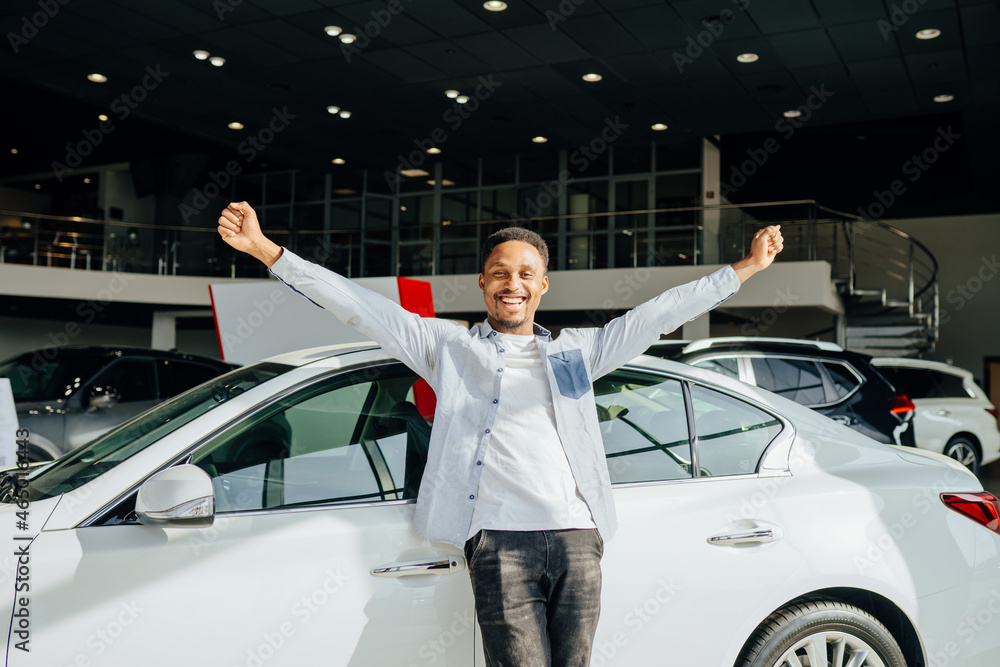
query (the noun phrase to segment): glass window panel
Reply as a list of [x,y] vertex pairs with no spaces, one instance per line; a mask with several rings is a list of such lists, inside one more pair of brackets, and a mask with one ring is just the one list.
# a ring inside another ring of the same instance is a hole
[[587,235],[574,235],[567,238],[567,251],[566,270],[581,270],[590,268],[590,237]]
[[858,378],[846,365],[835,362],[822,362],[830,377],[832,385],[832,395],[829,402],[834,402],[844,398],[860,386],[861,382]]
[[336,230],[344,230],[359,229],[361,221],[361,204],[360,200],[351,200],[349,201],[342,201],[331,204],[330,224],[330,228]]
[[[567,185],[567,214],[576,215],[590,213],[601,213],[609,211],[609,182],[605,180],[594,181],[574,182]],[[566,226],[568,231],[584,231],[592,229],[607,229],[608,223],[607,215],[596,217],[575,217],[567,219]]]
[[364,276],[390,276],[395,275],[395,265],[393,249],[391,245],[387,243],[379,243],[366,241],[365,245]]
[[557,153],[547,152],[542,152],[535,154],[523,154],[519,156],[519,183],[540,183],[544,181],[558,181],[558,167],[559,159]]
[[287,203],[291,203],[292,189],[292,172],[284,172],[282,173],[268,173],[265,178],[266,196],[265,203],[269,205]]
[[568,168],[570,175],[576,178],[587,178],[608,176],[610,172],[610,151],[606,149],[599,153],[592,152],[589,148],[585,151],[572,150],[568,156]]
[[265,207],[262,209],[258,209],[258,213],[262,213],[262,222],[267,230],[271,231],[280,230],[288,230],[290,225],[290,206],[286,204],[272,207]]
[[677,169],[696,168],[701,169],[702,140],[698,138],[683,140],[657,142],[655,150],[656,160],[655,170],[662,171]]
[[259,175],[248,175],[237,178],[235,186],[234,201],[247,201],[257,209],[263,202],[263,176]]
[[649,172],[652,168],[652,147],[650,144],[630,146],[613,145],[613,174]]
[[157,386],[153,364],[151,360],[123,359],[114,363],[102,371],[93,381],[91,395],[108,392],[117,393],[121,402],[156,400],[157,396]]
[[433,209],[434,197],[432,193],[424,195],[411,195],[400,197],[399,222],[400,227],[399,234],[400,241],[417,240],[433,240],[433,226],[436,222],[433,217]]
[[298,204],[293,207],[294,220],[293,224],[295,229],[300,230],[322,230],[324,227],[324,205],[320,203],[312,204]]
[[323,201],[325,195],[325,175],[323,174],[305,171],[297,171],[295,174],[295,202]]
[[814,361],[809,360],[770,358],[752,358],[751,361],[757,385],[801,404],[809,406],[827,403],[821,372]]
[[594,384],[594,388],[600,424],[612,483],[671,480],[690,478],[692,474],[690,462],[690,445],[684,399],[679,381],[626,371],[617,371],[597,380]]
[[376,377],[345,385],[342,377],[319,387],[310,388],[247,420],[200,449],[191,459],[212,477],[218,513],[308,505],[365,502],[415,497],[426,457],[430,428],[413,403],[406,401],[417,377],[403,368],[382,369]]
[[454,182],[454,187],[476,187],[478,184],[478,159],[473,158],[464,160],[450,160],[442,163],[442,179]]
[[408,243],[399,245],[399,268],[398,275],[404,276],[427,275],[432,275],[434,271],[433,255],[434,249],[433,243]]
[[516,190],[512,188],[486,189],[482,191],[482,220],[499,220],[505,223],[516,216]]
[[[654,208],[659,209],[680,208],[700,205],[700,174],[691,173],[657,176],[655,181]],[[699,221],[699,211],[669,211],[656,214],[655,224],[659,226],[694,225]]]
[[735,358],[716,358],[697,361],[693,365],[696,367],[718,372],[734,379],[739,379],[738,360]]
[[388,228],[392,226],[392,199],[379,196],[370,196],[365,199],[365,205],[364,221],[366,230],[371,229]]
[[336,171],[331,176],[331,199],[356,198],[360,196],[362,192],[363,182],[363,174],[360,172],[342,172]]
[[[367,170],[365,186],[367,192],[388,195],[394,194],[401,185],[397,173],[397,164]],[[355,181],[340,181],[338,173],[334,172],[333,188],[335,193],[338,189],[355,189],[359,194],[361,190],[361,171],[357,175],[357,183],[356,187],[351,184]]]
[[695,241],[694,230],[682,229],[657,229],[651,234],[644,232],[638,232],[638,255],[640,263],[644,261],[649,266],[660,266],[689,265],[694,263],[694,254],[693,249]]
[[157,378],[159,389],[159,398],[164,399],[169,398],[209,380],[219,375],[219,371],[208,366],[173,360],[161,360],[156,362]]
[[776,417],[736,398],[698,385],[692,385],[692,398],[699,455],[700,475],[705,476],[718,476],[748,474],[755,473],[761,457],[769,444],[782,429],[782,424]]
[[440,269],[438,273],[444,275],[467,273],[479,273],[479,250],[477,241],[463,241],[459,242],[442,242],[439,247],[440,259]]
[[501,156],[497,157],[487,157],[482,159],[482,185],[496,185],[511,184],[515,182],[515,156]]

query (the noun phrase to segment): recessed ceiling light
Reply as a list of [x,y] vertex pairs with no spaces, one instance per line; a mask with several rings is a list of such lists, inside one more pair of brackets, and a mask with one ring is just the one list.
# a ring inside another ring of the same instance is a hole
[[91,179],[89,178],[84,178],[83,181],[83,183],[87,184],[91,183]]
[[404,205],[401,205],[400,208],[401,211],[406,211],[407,209],[408,208]]
[[442,225],[446,226],[451,224],[451,221],[446,219],[447,220],[442,220]]
[[487,11],[497,12],[506,10],[508,7],[507,3],[500,0],[489,0],[482,5]]
[[228,128],[234,130],[239,130],[244,129],[244,124],[237,121],[232,122],[228,123]]
[[336,158],[332,159],[332,164],[340,165],[345,164],[346,160],[342,158]]
[[941,103],[949,102],[954,99],[954,95],[950,94],[939,94],[941,95],[937,95],[932,99],[936,102]]
[[347,119],[351,117],[352,113],[352,112],[345,110],[341,110],[338,115],[343,119]]
[[537,143],[545,143],[549,140],[546,137],[542,136],[536,136],[532,138],[532,142]]
[[588,73],[582,76],[583,81],[592,82],[597,82],[602,80],[602,75],[595,73]]
[[339,35],[339,39],[346,44],[350,44],[356,41],[356,36],[352,34],[347,33],[343,33]]
[[324,27],[324,30],[328,36],[336,36],[341,35],[342,31],[341,27],[333,25]]
[[327,112],[331,114],[335,114],[339,113],[341,107],[337,106],[327,106],[326,108]]
[[455,98],[454,98],[456,102],[460,104],[464,104],[468,102],[469,101],[469,97],[464,95],[460,95]]
[[400,170],[400,174],[407,177],[417,177],[430,176],[429,172],[422,169],[416,168],[410,169],[404,169]]
[[795,109],[790,109],[792,110],[787,110],[783,112],[783,116],[789,118],[793,118],[800,117],[802,114],[801,110]]
[[924,29],[920,30],[916,33],[916,38],[923,40],[928,40],[936,38],[940,36],[941,32],[939,29],[933,28],[928,29]]
[[102,74],[98,73],[90,73],[87,77],[91,82],[102,83],[106,82],[108,80],[106,76]]
[[11,154],[18,154],[18,149],[16,148],[11,148],[10,151]]
[[216,67],[220,67],[224,65],[226,61],[223,57],[214,56],[210,58],[210,63]]
[[208,51],[199,49],[194,51],[193,52],[194,57],[199,60],[203,61],[209,58],[210,54]]
[[98,117],[99,120],[103,122],[108,120],[108,116],[105,114],[99,114]]
[[669,128],[668,127],[667,125],[662,123],[656,123],[651,126],[651,130],[652,129],[656,131],[663,131]]
[[442,182],[442,186],[452,186],[456,183],[448,179],[443,179]]
[[41,184],[37,183],[35,184],[34,185],[34,189],[38,190],[41,189]]
[[454,99],[459,96],[459,91],[457,90],[451,89],[445,91],[445,95],[450,99]]
[[745,63],[751,63],[756,61],[760,58],[757,54],[753,53],[741,53],[737,57],[738,62]]
[[437,154],[441,153],[441,149],[437,147],[429,147],[426,152],[430,154]]

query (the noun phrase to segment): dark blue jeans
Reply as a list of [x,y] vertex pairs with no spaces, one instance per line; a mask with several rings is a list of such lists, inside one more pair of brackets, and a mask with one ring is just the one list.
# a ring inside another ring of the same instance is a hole
[[522,531],[480,531],[466,542],[465,548],[488,667],[588,667],[600,610],[602,539],[596,529],[586,530]]

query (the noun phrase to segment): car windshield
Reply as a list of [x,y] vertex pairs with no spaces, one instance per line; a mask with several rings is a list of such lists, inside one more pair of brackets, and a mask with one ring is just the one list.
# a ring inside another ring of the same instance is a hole
[[[238,369],[172,398],[126,422],[82,447],[70,452],[50,465],[28,476],[29,500],[33,501],[56,496],[77,488],[106,472],[156,441],[234,397],[293,368],[287,365],[265,362],[250,367]],[[0,502],[12,502],[12,480],[17,476],[9,474],[0,486]]]
[[15,402],[54,400],[67,397],[85,381],[94,375],[107,361],[105,357],[93,355],[69,355],[63,354],[50,359],[46,358],[43,351],[18,356],[0,363],[0,378],[9,378]]

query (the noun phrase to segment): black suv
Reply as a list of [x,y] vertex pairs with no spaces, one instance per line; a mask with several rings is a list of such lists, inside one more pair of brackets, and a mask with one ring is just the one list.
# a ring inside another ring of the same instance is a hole
[[206,357],[143,348],[96,346],[65,346],[31,351],[0,362],[0,377],[10,380],[20,428],[29,430],[29,458],[34,461],[50,460],[93,439],[104,432],[166,399],[233,369],[237,366]]
[[671,359],[697,367],[712,370],[763,388],[807,406],[880,442],[910,446],[914,445],[913,422],[914,405],[910,399],[897,391],[887,379],[870,363],[871,357],[846,350],[833,343],[806,340],[751,337],[700,339],[689,344],[678,354],[675,349],[653,346],[646,353],[661,356],[668,350]]

